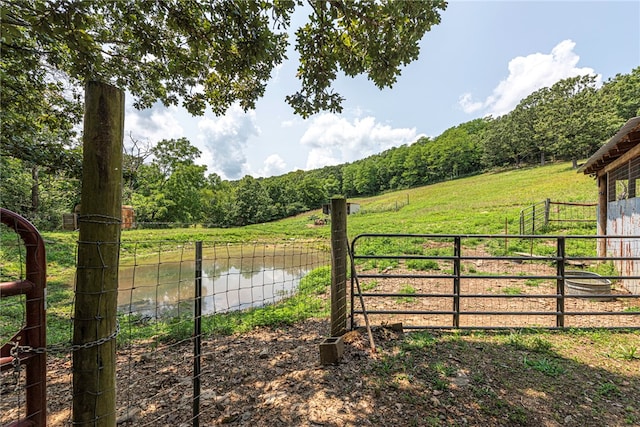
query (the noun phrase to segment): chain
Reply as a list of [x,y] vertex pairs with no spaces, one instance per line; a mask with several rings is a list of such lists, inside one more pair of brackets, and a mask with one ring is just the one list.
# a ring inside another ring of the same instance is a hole
[[71,345],[71,352],[76,351],[82,349],[86,349],[91,348],[95,346],[99,346],[116,338],[120,332],[120,323],[116,319],[116,328],[113,333],[106,337],[104,337],[95,341],[89,342],[83,344]]
[[15,391],[20,391],[20,380],[21,366],[19,357],[20,347],[18,342],[16,341],[13,345],[10,350],[10,356],[12,357],[13,375],[15,382]]
[[[116,338],[120,332],[120,323],[116,319],[116,330],[108,336],[89,342],[83,344],[71,345],[70,347],[61,345],[57,346],[50,346],[48,350],[59,351],[69,349],[73,352],[82,349],[87,349],[104,344]],[[13,358],[12,363],[15,372],[19,375],[20,369],[20,354],[25,353],[43,354],[47,352],[47,347],[42,347],[20,346],[18,341],[14,342],[10,342],[14,345],[10,348],[10,356]]]

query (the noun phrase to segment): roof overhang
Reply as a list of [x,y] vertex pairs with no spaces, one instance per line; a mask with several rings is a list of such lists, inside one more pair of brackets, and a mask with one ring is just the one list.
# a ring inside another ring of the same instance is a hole
[[608,165],[623,155],[640,142],[640,116],[628,120],[624,126],[605,144],[594,154],[588,159],[586,163],[579,168],[578,172],[583,172],[589,175],[596,174]]

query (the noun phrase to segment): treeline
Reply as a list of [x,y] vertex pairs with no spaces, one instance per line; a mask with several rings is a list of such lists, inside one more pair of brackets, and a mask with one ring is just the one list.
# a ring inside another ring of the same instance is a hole
[[[164,140],[152,147],[143,147],[134,141],[125,155],[123,201],[135,208],[137,223],[149,226],[164,226],[177,223],[195,223],[218,227],[239,226],[270,221],[318,208],[336,194],[349,197],[374,195],[383,192],[425,185],[498,168],[513,167],[559,160],[572,160],[574,164],[592,154],[630,118],[640,114],[640,66],[628,74],[615,76],[598,88],[593,76],[582,76],[562,80],[550,87],[538,90],[521,101],[515,109],[506,115],[473,120],[447,130],[435,138],[424,137],[410,145],[403,145],[355,162],[308,171],[297,171],[276,177],[262,178],[245,177],[237,181],[222,180],[217,174],[207,174],[206,167],[195,164],[201,153],[185,139]],[[61,168],[22,159],[14,153],[1,158],[1,191],[3,207],[19,212],[44,229],[60,228],[62,213],[71,211],[79,199],[80,184],[74,168]]]

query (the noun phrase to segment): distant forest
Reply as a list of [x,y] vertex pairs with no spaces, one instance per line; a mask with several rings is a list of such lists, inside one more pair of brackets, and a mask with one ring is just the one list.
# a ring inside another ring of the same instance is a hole
[[[628,119],[640,115],[640,66],[628,74],[618,74],[597,89],[594,76],[584,76],[569,78],[530,94],[506,115],[473,120],[449,129],[433,139],[424,137],[409,145],[403,145],[354,162],[307,171],[298,170],[284,175],[265,178],[245,177],[236,181],[222,180],[217,174],[207,174],[206,167],[195,164],[201,152],[186,139],[164,140],[152,147],[144,147],[135,141],[125,154],[123,197],[124,204],[134,206],[138,226],[159,227],[196,223],[214,227],[239,226],[270,221],[318,208],[334,196],[356,197],[426,185],[501,168],[509,168],[555,161],[572,161],[576,167],[581,159],[586,159],[610,138]],[[54,163],[27,161],[18,154],[4,151],[0,161],[0,194],[2,206],[22,214],[44,230],[61,229],[62,213],[70,212],[80,199],[80,149],[76,146],[58,154],[61,161]]]

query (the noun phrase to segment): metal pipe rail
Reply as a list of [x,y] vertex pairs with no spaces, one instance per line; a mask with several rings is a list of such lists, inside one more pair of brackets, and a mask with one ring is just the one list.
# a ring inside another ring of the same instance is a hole
[[[357,279],[399,284],[404,280],[411,289],[410,294],[385,287],[378,292],[368,289],[358,293],[353,285],[355,278],[351,277],[351,326],[356,327],[356,317],[365,313],[357,307],[356,298],[362,297],[371,302],[366,303],[368,315],[394,316],[394,321],[403,316],[430,318],[449,319],[449,324],[427,325],[407,325],[407,329],[437,328],[442,329],[501,329],[501,325],[461,324],[461,318],[497,316],[501,318],[530,316],[539,318],[554,318],[553,325],[543,326],[546,330],[577,326],[567,325],[565,321],[568,317],[610,316],[614,319],[630,319],[624,322],[611,321],[610,328],[640,329],[640,290],[636,289],[640,281],[640,236],[555,236],[533,235],[442,235],[420,234],[382,234],[366,233],[355,236],[350,245],[354,263],[361,264],[360,273],[356,267],[352,270]],[[565,285],[581,277],[578,272],[567,270],[565,266],[582,266],[606,261],[615,265],[620,274],[607,274],[597,275],[598,280],[610,279],[632,284],[629,293],[616,292],[613,296],[621,304],[628,302],[626,308],[604,309],[609,311],[595,311],[599,307],[580,303],[603,295],[584,295],[573,292],[567,293]],[[534,287],[515,294],[482,293],[482,289],[466,286],[472,282],[486,281],[496,287],[507,287],[511,282],[523,283],[528,280],[546,282],[547,293],[536,292]],[[546,250],[553,244],[553,255],[513,255],[508,246],[512,240],[522,240],[545,244],[540,247]],[[616,253],[612,249],[606,257],[594,256],[596,245],[612,244],[617,248],[623,241],[637,249],[632,253]],[[407,267],[408,263],[422,260],[447,266],[446,271],[427,269],[423,272],[410,271]],[[463,267],[476,264],[486,266],[491,263],[502,265],[503,271],[464,271]],[[487,256],[485,251],[472,251],[479,241],[494,247],[501,255]],[[373,268],[363,266],[373,262],[392,264],[403,268],[388,267],[372,272]],[[415,244],[419,247],[434,247],[438,249],[433,256],[415,250]],[[494,301],[501,302],[512,309],[502,309],[489,303],[479,308],[479,301]],[[398,310],[387,299],[402,299],[411,301],[398,304]],[[543,267],[533,273],[523,268],[531,264]],[[510,320],[508,328],[537,326],[518,325],[517,320]],[[407,242],[412,242],[411,253],[401,252],[409,246]],[[575,249],[586,242],[588,249]],[[464,247],[464,240],[475,242]],[[598,325],[593,318],[589,322]]]
[[24,243],[26,250],[26,260],[25,279],[11,282],[0,283],[0,298],[25,295],[26,324],[6,343],[0,348],[0,370],[5,371],[11,369],[19,369],[23,364],[26,369],[26,413],[24,417],[7,425],[12,427],[23,426],[46,426],[46,271],[46,258],[44,241],[35,227],[28,221],[19,215],[4,208],[0,208],[0,221],[18,234]]

